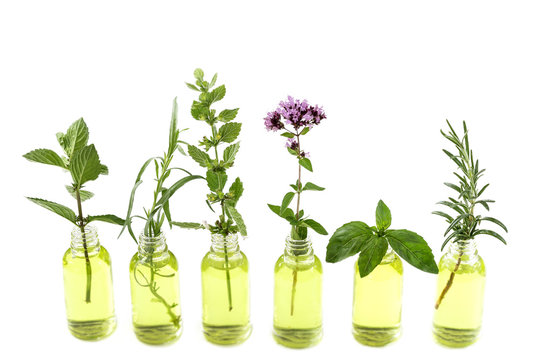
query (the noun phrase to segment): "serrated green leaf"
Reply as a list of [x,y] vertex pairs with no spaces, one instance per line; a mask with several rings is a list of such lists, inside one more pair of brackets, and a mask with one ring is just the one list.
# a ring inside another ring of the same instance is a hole
[[219,128],[218,135],[218,140],[224,142],[231,143],[235,141],[239,135],[239,134],[241,130],[241,123],[231,122],[223,125]]
[[220,171],[208,170],[206,174],[206,178],[209,189],[215,192],[222,191],[228,178],[226,173],[224,171]]
[[229,192],[233,198],[230,200],[233,206],[234,207],[235,207],[243,193],[244,189],[243,190],[243,185],[239,177],[237,177],[229,189]]
[[94,146],[95,145],[88,145],[73,154],[70,165],[70,170],[74,183],[80,186],[89,181],[97,179],[102,170],[98,154]]
[[109,173],[108,167],[106,165],[102,164],[100,166],[100,175],[108,175]]
[[172,221],[171,224],[185,229],[205,229],[204,225],[200,224],[201,223],[189,222],[178,222]]
[[202,69],[198,68],[194,70],[194,77],[198,80],[202,82],[204,77],[204,73]]
[[376,224],[378,229],[381,230],[385,230],[391,225],[391,221],[392,219],[390,210],[382,200],[379,200],[376,210]]
[[319,234],[324,235],[328,235],[328,233],[324,227],[319,223],[316,221],[312,219],[304,219],[302,222]]
[[30,161],[44,164],[57,166],[62,168],[67,169],[66,165],[61,157],[53,151],[48,149],[35,149],[23,155],[23,157]]
[[82,117],[71,125],[68,129],[66,134],[63,139],[67,149],[66,154],[70,158],[74,153],[79,151],[86,147],[89,137],[89,133],[88,128]]
[[239,110],[239,108],[234,108],[236,109],[228,109],[222,110],[218,116],[218,120],[223,122],[227,122],[235,119]]
[[213,90],[207,94],[206,101],[207,104],[211,104],[216,102],[222,100],[226,94],[226,90],[225,85],[222,85],[217,87]]
[[225,205],[227,211],[238,227],[239,230],[242,236],[247,236],[247,230],[243,219],[239,212],[233,207],[228,205]]
[[208,154],[200,149],[193,145],[189,145],[188,148],[188,153],[192,159],[196,161],[200,166],[207,168],[211,166],[211,160]]
[[312,172],[313,170],[311,162],[308,158],[303,158],[299,160],[299,164],[303,167]]
[[67,207],[63,205],[43,199],[27,197],[27,199],[38,205],[63,217],[71,222],[76,225],[77,223],[77,217],[74,211]]
[[197,101],[193,101],[191,108],[191,114],[193,118],[200,121],[204,121],[208,120],[209,116],[208,106],[205,105]]
[[227,164],[231,164],[234,162],[236,154],[238,153],[240,146],[238,142],[227,147],[224,151],[223,157],[223,161]]
[[124,225],[125,221],[125,220],[120,218],[117,216],[110,214],[105,215],[88,216],[87,218],[87,222],[89,223],[93,221],[98,221],[105,222],[118,225]]
[[288,207],[295,195],[295,193],[293,192],[290,192],[286,193],[282,201],[282,203],[280,209],[280,216],[283,215],[284,212]]
[[302,190],[303,191],[322,191],[326,189],[310,182],[307,182],[304,186]]
[[[92,192],[84,190],[79,190],[80,200],[83,202],[93,197],[94,195]],[[65,187],[69,194],[75,199],[77,199],[77,195],[75,189],[72,187],[74,186],[66,185]]]
[[354,221],[345,224],[336,230],[330,239],[326,251],[326,261],[330,263],[336,263],[359,252],[361,247],[362,243],[367,241],[373,234],[369,226],[361,221]]
[[423,238],[418,234],[408,230],[389,230],[386,235],[387,240],[394,251],[411,265],[425,272],[437,274],[438,272],[438,268],[431,249]]
[[360,255],[358,261],[358,267],[361,278],[368,275],[379,265],[387,251],[388,247],[388,241],[384,238],[376,235],[372,235],[367,241],[362,243],[361,248]]

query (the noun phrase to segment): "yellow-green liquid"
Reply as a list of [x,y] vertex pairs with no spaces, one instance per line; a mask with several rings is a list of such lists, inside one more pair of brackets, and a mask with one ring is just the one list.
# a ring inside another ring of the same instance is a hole
[[178,267],[176,257],[169,251],[168,260],[152,263],[140,261],[138,253],[133,256],[130,265],[130,275],[132,306],[132,317],[135,334],[140,341],[149,344],[163,344],[173,342],[180,337],[182,328],[181,319]]
[[242,343],[251,335],[248,267],[248,260],[242,252],[236,251],[228,255],[229,287],[227,283],[227,274],[224,254],[219,254],[212,251],[206,254],[201,264],[202,284],[203,318],[203,324],[204,334],[207,340],[216,344],[229,345]]
[[353,303],[353,335],[358,342],[371,346],[383,346],[397,339],[400,333],[401,319],[402,279],[403,270],[401,260],[396,256],[390,253],[367,277],[361,278],[358,269],[357,262],[355,262],[355,273]]
[[75,337],[85,340],[98,340],[108,336],[116,329],[116,321],[114,309],[111,263],[109,252],[101,245],[99,252],[89,257],[91,268],[91,285],[90,302],[86,302],[86,284],[87,278],[85,256],[73,256],[72,250],[68,248],[63,257],[63,272],[66,310],[69,330]]
[[[294,262],[295,257],[289,257],[291,263],[285,261],[285,257],[283,254],[278,260],[275,266],[274,307],[274,338],[278,343],[291,348],[304,348],[317,344],[322,338],[322,268],[320,260],[314,254],[311,263],[304,263],[306,261]],[[299,255],[298,259],[306,258]]]
[[[483,307],[483,299],[485,283],[485,268],[483,260],[478,255],[478,260],[473,264],[461,264],[456,272],[452,284],[434,314],[433,330],[436,341],[443,345],[451,347],[464,347],[476,342],[481,327]],[[439,270],[436,296],[437,300],[447,284],[452,272],[455,268],[455,259],[446,259],[444,256],[439,264]]]

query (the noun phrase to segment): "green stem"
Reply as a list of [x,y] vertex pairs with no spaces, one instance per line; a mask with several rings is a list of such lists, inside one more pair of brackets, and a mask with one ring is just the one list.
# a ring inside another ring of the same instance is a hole
[[[291,294],[290,316],[294,316],[294,307],[296,291],[298,272],[298,259],[295,253],[295,266],[293,270],[293,278]],[[301,183],[301,164],[298,165],[297,198],[296,220],[299,220],[300,203],[301,189],[302,184]],[[301,152],[300,143],[300,136],[297,132],[296,135],[298,146],[298,154],[302,153]],[[298,234],[298,229],[296,229],[292,232],[296,235]]]
[[83,243],[84,252],[86,269],[86,283],[85,302],[90,304],[91,300],[91,292],[92,274],[92,270],[88,252],[86,236],[82,210],[82,202],[80,196],[80,190],[77,185],[75,188],[76,193],[76,197],[79,215],[80,220],[78,225],[81,231]]
[[150,265],[151,277],[149,289],[156,299],[162,303],[166,307],[168,315],[170,316],[171,320],[176,327],[179,327],[179,316],[174,313],[172,309],[172,306],[168,304],[166,300],[157,292],[157,284],[155,281],[155,271],[153,261],[153,251],[150,257]]

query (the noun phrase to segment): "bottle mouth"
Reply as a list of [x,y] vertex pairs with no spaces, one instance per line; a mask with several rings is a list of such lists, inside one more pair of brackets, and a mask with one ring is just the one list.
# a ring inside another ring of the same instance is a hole
[[93,226],[87,225],[82,229],[76,225],[72,230],[71,235],[71,247],[73,256],[91,256],[99,253],[100,249],[99,238],[98,239],[97,229]]
[[313,251],[311,239],[309,235],[304,239],[298,240],[300,239],[295,239],[288,235],[285,242],[286,244],[285,251],[285,255],[298,257],[299,256],[308,256],[313,255]]
[[167,253],[168,248],[166,242],[166,238],[163,232],[153,236],[144,235],[143,231],[139,236],[138,248],[139,258],[142,260],[152,258],[152,260],[159,260],[163,255]]
[[221,253],[226,250],[229,252],[233,252],[237,251],[239,247],[238,242],[238,234],[234,233],[234,234],[231,233],[226,236],[219,234],[212,234],[211,238],[212,244],[212,250],[215,252]]

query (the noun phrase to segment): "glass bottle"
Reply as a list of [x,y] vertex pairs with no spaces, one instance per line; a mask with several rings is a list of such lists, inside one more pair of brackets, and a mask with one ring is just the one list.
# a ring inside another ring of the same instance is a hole
[[165,234],[161,233],[155,236],[139,235],[138,252],[134,254],[130,263],[130,276],[132,307],[132,318],[135,334],[141,342],[149,344],[162,344],[174,342],[180,337],[182,329],[178,269],[177,259],[172,252],[167,249]]
[[458,241],[451,244],[448,251],[443,255],[439,263],[439,272],[438,276],[436,302],[433,324],[433,331],[436,341],[443,345],[451,347],[464,347],[476,342],[480,330],[482,319],[485,278],[485,268],[483,259],[479,256],[474,239],[464,241]]
[[248,270],[248,260],[244,253],[240,251],[237,234],[230,234],[225,237],[220,234],[212,234],[212,244],[210,250],[204,257],[201,264],[203,315],[203,328],[206,339],[212,343],[228,345],[243,343],[251,334],[249,285]]
[[71,234],[71,246],[65,253],[63,257],[63,272],[66,310],[69,330],[75,337],[85,340],[98,340],[108,336],[116,329],[116,320],[114,306],[111,265],[111,261],[108,251],[100,245],[96,228],[87,224],[83,231],[78,227],[74,227]]
[[275,282],[274,291],[274,330],[273,334],[275,339],[279,344],[293,348],[303,348],[315,345],[322,339],[322,266],[318,257],[314,254],[309,234],[306,239],[300,240],[293,239],[290,235],[286,239],[286,245],[284,253],[278,260],[275,266],[274,275]]
[[361,278],[358,267],[358,262],[355,262],[353,304],[353,335],[358,342],[371,346],[383,346],[397,339],[400,334],[403,273],[402,261],[390,247],[380,263],[369,275]]

